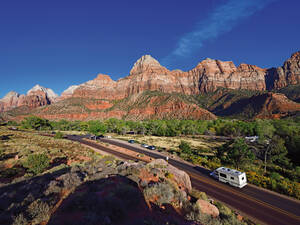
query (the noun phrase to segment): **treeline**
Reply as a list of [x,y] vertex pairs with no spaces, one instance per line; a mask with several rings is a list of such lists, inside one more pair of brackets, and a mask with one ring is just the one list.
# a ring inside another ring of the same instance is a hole
[[281,143],[288,151],[288,157],[294,162],[300,164],[300,119],[262,120],[258,119],[253,121],[229,120],[220,119],[212,121],[192,120],[156,120],[134,121],[129,121],[112,118],[102,121],[98,120],[92,121],[69,121],[65,120],[55,121],[51,121],[37,117],[32,116],[24,119],[20,124],[24,129],[47,130],[74,131],[82,131],[91,133],[96,135],[108,133],[127,134],[129,133],[136,134],[174,137],[172,136],[189,135],[211,135],[237,137],[259,135],[259,141],[268,143],[272,143],[280,139]]
[[182,135],[199,135],[206,134],[211,135],[234,136],[251,136],[256,134],[257,122],[246,122],[238,120],[231,120],[233,121],[225,120],[206,121],[198,120],[157,120],[131,121],[121,120],[113,118],[103,121],[96,120],[92,121],[69,121],[65,120],[55,121],[51,121],[33,116],[25,118],[21,123],[21,126],[26,129],[47,130],[76,131],[87,131],[95,134],[114,133],[123,134],[130,133],[147,135],[164,136],[172,137]]

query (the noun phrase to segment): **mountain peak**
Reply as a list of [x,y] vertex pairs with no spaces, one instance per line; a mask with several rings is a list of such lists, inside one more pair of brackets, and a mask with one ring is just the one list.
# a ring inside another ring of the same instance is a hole
[[51,98],[52,100],[58,97],[58,95],[51,89],[43,87],[38,84],[36,85],[31,89],[27,92],[27,96],[28,95],[36,94],[34,92],[40,91],[46,93],[50,100]]
[[154,71],[165,69],[165,68],[161,66],[159,62],[150,55],[144,55],[136,61],[133,67],[130,72],[130,75],[137,74],[141,73],[148,70]]
[[14,91],[11,91],[7,93],[1,100],[7,100],[13,97],[19,97],[20,95],[20,94]]

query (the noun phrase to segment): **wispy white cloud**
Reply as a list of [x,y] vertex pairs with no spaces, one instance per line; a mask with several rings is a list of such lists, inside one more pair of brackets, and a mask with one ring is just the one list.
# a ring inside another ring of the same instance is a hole
[[240,22],[244,19],[249,17],[269,4],[278,0],[229,0],[224,3],[218,6],[210,13],[206,19],[201,21],[196,25],[194,30],[190,32],[185,34],[178,40],[176,48],[167,56],[163,60],[163,64],[169,64],[170,62],[179,58],[188,57],[196,51],[200,49],[205,43],[205,41],[214,39],[227,32],[231,30]]

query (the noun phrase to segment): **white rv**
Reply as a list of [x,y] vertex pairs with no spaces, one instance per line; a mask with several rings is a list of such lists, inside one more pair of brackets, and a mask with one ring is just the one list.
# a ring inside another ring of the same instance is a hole
[[245,172],[241,172],[233,169],[222,167],[220,167],[211,173],[210,175],[214,177],[220,181],[226,183],[228,183],[233,186],[241,188],[247,185],[247,181]]

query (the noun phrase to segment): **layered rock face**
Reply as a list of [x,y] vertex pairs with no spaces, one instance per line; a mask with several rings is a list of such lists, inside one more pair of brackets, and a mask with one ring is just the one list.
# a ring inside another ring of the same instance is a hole
[[300,111],[300,104],[294,102],[290,100],[283,94],[275,93],[270,93],[272,92],[265,94],[251,98],[250,101],[252,104],[256,104],[261,101],[261,108],[259,112],[256,116],[256,118],[271,118],[269,119],[279,118],[284,116],[288,116],[290,113]]
[[275,68],[268,69],[267,82],[269,89],[279,89],[287,86],[290,85],[300,84],[300,51],[295,53],[291,56],[291,58],[284,62],[283,66],[281,67]]
[[26,95],[21,95],[15,92],[9,92],[4,98],[0,99],[0,112],[7,111],[20,106],[27,106],[30,108],[35,108],[41,106],[48,105],[56,101],[58,95],[54,93],[54,91],[48,88],[41,87],[40,85],[37,85],[28,91]]
[[117,81],[111,80],[109,76],[100,74],[94,80],[86,82],[75,89],[72,95],[64,96],[83,97],[89,97],[101,99],[122,99],[132,95],[138,94],[144,92],[145,90],[154,91],[160,91],[166,93],[180,93],[188,95],[195,94],[204,93],[216,90],[219,87],[237,89],[266,90],[265,79],[266,70],[252,65],[242,64],[237,68],[232,62],[224,62],[217,60],[206,59],[197,65],[194,69],[187,72],[183,72],[178,70],[171,71],[160,65],[158,61],[153,58],[149,55],[145,55],[136,62],[130,72],[130,75]]
[[[277,89],[294,84],[300,84],[300,52],[296,52],[286,61],[282,67],[269,69],[263,69],[253,65],[241,64],[237,67],[230,61],[223,61],[210,59],[206,59],[201,62],[192,70],[185,72],[178,70],[171,71],[160,65],[160,63],[149,55],[143,56],[134,63],[129,75],[116,81],[112,80],[108,75],[100,74],[94,79],[80,85],[74,85],[65,90],[58,99],[52,90],[36,86],[25,95],[20,95],[13,92],[9,94],[0,101],[0,111],[6,111],[18,106],[26,105],[32,108],[50,104],[54,102],[64,102],[65,100],[80,99],[81,103],[79,108],[75,105],[64,104],[59,112],[56,108],[54,113],[48,113],[52,110],[47,108],[48,112],[43,112],[39,115],[53,119],[59,118],[78,119],[84,119],[107,118],[111,117],[137,119],[160,118],[180,118],[203,119],[216,119],[215,115],[199,107],[198,103],[186,101],[178,96],[183,96],[205,94],[216,91],[219,88],[223,88],[237,90],[244,90],[261,91]],[[147,99],[141,100],[140,97],[147,92],[157,92],[157,95],[148,96]],[[229,111],[234,107],[239,107],[233,101],[222,109]],[[121,108],[116,107],[116,103],[129,100],[130,98],[130,105],[128,102]],[[284,108],[276,107],[284,112]],[[298,109],[294,105],[291,109]],[[178,97],[172,98],[169,97],[174,95]],[[170,96],[162,96],[167,93]],[[285,105],[284,101],[278,101]],[[243,100],[248,102],[248,98]],[[146,101],[144,105],[142,101]]]
[[223,62],[218,60],[206,59],[200,63],[192,70],[187,73],[190,75],[199,78],[199,86],[198,88],[200,93],[205,93],[214,91],[220,87],[232,89],[238,89],[261,90],[266,90],[265,79],[266,70],[260,68],[256,66],[246,64],[242,64],[237,67],[231,61]]
[[71,86],[64,91],[58,99],[58,100],[62,100],[67,98],[72,97],[72,96],[74,92],[79,86],[80,85],[73,85]]

